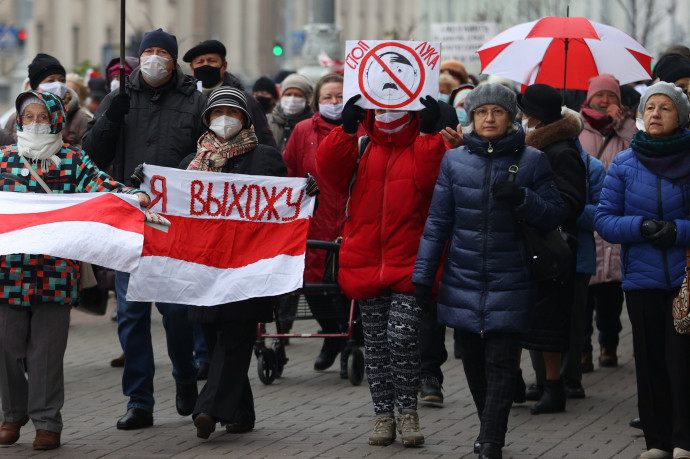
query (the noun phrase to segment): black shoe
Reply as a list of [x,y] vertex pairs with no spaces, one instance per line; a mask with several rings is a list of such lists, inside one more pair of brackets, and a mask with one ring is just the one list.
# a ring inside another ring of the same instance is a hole
[[541,398],[544,391],[543,386],[535,382],[530,385],[526,390],[525,399],[529,401],[537,401]]
[[211,416],[204,413],[199,413],[194,419],[194,424],[197,429],[197,434],[196,432],[197,438],[208,439],[215,430],[216,420],[211,417]]
[[561,380],[546,380],[544,386],[544,393],[540,399],[530,410],[531,414],[552,413],[561,412],[565,410],[566,398],[564,386]]
[[594,369],[593,364],[592,357],[592,353],[593,352],[589,351],[587,352],[583,352],[581,359],[580,365],[581,373],[583,374],[593,372]]
[[435,376],[426,376],[420,383],[419,390],[417,395],[419,400],[430,403],[441,404],[443,403],[444,397],[442,391],[442,385]]
[[502,448],[498,445],[491,443],[481,443],[481,451],[479,454],[479,459],[502,459]]
[[514,403],[524,403],[526,400],[526,386],[522,375],[521,368],[517,372],[517,378],[513,400]]
[[630,426],[637,429],[642,429],[642,424],[640,419],[639,417],[637,418],[633,418],[629,423]]
[[339,348],[335,348],[333,344],[329,343],[328,339],[324,339],[324,343],[321,350],[319,355],[315,361],[314,366],[314,370],[320,371],[324,371],[332,366],[339,352]]
[[477,438],[474,443],[473,448],[473,452],[476,454],[480,454],[481,452],[481,444],[478,438]]
[[229,433],[244,433],[252,431],[254,428],[255,424],[254,420],[250,422],[232,423],[226,425],[226,431]]
[[566,384],[565,389],[566,397],[570,399],[585,399],[585,393],[584,389],[581,384],[572,385]]
[[152,413],[139,408],[134,407],[128,409],[125,415],[117,421],[116,428],[122,430],[134,430],[152,426],[153,424],[153,420]]
[[208,376],[209,368],[209,363],[207,362],[198,362],[198,368],[197,381],[207,380]]
[[188,384],[176,384],[176,406],[178,414],[185,416],[192,414],[198,397],[198,388],[196,382]]

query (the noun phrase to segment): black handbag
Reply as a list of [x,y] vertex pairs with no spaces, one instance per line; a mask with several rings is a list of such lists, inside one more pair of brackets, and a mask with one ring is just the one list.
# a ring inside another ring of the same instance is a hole
[[[540,231],[527,223],[524,219],[519,219],[527,251],[527,264],[532,277],[536,281],[562,281],[566,279],[570,271],[574,255],[567,241],[569,235],[562,231],[561,227],[547,232]],[[509,181],[514,182],[518,169],[519,160],[522,154],[522,148],[516,155],[509,169]]]

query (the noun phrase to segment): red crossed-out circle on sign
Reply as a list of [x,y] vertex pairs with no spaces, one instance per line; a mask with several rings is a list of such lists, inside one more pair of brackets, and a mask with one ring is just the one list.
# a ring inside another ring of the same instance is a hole
[[[393,109],[402,107],[414,101],[419,95],[424,87],[425,77],[425,71],[423,63],[421,59],[413,49],[400,43],[392,42],[385,42],[378,45],[365,55],[360,64],[359,69],[359,87],[362,94],[372,103],[384,109]],[[371,59],[375,59],[378,63],[397,85],[401,89],[407,94],[408,98],[399,103],[393,104],[386,104],[382,103],[369,94],[364,84],[364,73],[367,66],[367,62]],[[419,84],[414,92],[403,83],[380,57],[375,53],[380,50],[387,47],[398,48],[405,51],[414,57],[418,65],[420,76]]]

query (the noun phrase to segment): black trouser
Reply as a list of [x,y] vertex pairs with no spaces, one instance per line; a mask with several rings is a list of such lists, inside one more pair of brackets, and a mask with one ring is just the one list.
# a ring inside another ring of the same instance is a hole
[[210,362],[208,378],[199,395],[194,411],[193,416],[204,412],[222,423],[243,424],[253,424],[255,420],[253,397],[247,373],[249,369],[253,348],[256,339],[257,321],[222,321],[215,324],[204,324],[203,328],[210,356]]
[[678,334],[673,327],[672,308],[672,300],[677,296],[678,288],[670,291],[660,290],[643,290],[629,291],[625,293],[629,317],[632,325],[638,395],[638,408],[648,450],[655,447],[670,452],[675,446],[690,451],[690,336]]
[[448,356],[445,344],[445,336],[446,326],[438,323],[436,303],[433,303],[429,309],[423,313],[420,325],[420,331],[419,344],[421,363],[420,377],[423,379],[430,376],[436,377],[441,384],[443,384],[443,375],[441,367],[446,361]]
[[623,299],[623,292],[621,288],[621,282],[612,281],[589,286],[588,291],[587,309],[585,319],[585,335],[583,351],[588,353],[593,351],[592,343],[593,327],[592,321],[594,312],[596,311],[596,324],[599,331],[598,342],[602,348],[614,349],[618,346],[619,340],[619,333],[622,328],[620,317],[622,311]]
[[519,346],[517,334],[507,333],[486,333],[483,338],[478,334],[463,332],[459,332],[457,338],[461,345],[465,375],[477,409],[481,424],[480,433],[478,439],[480,443],[491,443],[504,446],[509,414],[514,396],[516,379],[519,360],[518,353]]
[[[349,302],[345,296],[341,295],[332,295],[310,294],[305,296],[308,305],[315,319],[321,327],[323,333],[333,334],[334,333],[344,333],[347,329],[347,318]],[[347,338],[324,338],[324,349],[330,353],[335,354],[343,349],[347,343]]]

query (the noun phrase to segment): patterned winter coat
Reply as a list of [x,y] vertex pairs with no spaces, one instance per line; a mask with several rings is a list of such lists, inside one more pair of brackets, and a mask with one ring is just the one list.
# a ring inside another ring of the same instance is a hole
[[[48,303],[75,304],[79,296],[79,263],[76,261],[43,255],[13,254],[0,257],[0,304],[23,306]],[[142,190],[125,187],[97,168],[86,154],[80,149],[64,144],[57,155],[61,162],[58,168],[52,161],[47,170],[42,170],[40,162],[30,164],[54,193],[69,193],[114,191],[128,193],[136,193]],[[0,181],[0,191],[7,192],[44,193],[43,189],[28,172],[18,153],[17,144],[5,146],[0,152],[0,172],[16,176],[17,180],[13,180],[6,174]],[[61,127],[64,123],[64,112],[61,104],[55,104],[55,96],[36,91],[31,91],[25,94],[34,95],[45,101],[50,111],[52,133],[60,132]],[[19,108],[23,96],[16,100]]]

